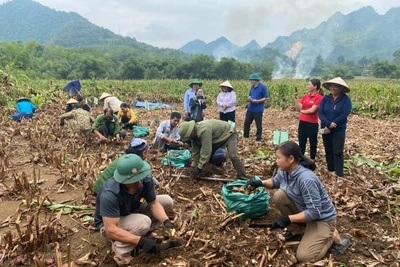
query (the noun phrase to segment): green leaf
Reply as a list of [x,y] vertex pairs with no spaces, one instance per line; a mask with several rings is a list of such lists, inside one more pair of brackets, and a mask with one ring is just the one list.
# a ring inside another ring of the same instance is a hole
[[192,212],[191,216],[194,218],[197,218],[198,216],[198,210],[196,209],[195,208]]

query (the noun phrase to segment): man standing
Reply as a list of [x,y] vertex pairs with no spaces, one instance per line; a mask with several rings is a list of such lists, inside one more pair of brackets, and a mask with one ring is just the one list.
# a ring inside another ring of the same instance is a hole
[[104,114],[98,116],[95,121],[92,127],[92,131],[96,134],[100,141],[106,141],[109,136],[114,137],[116,137],[116,140],[118,144],[126,135],[126,133],[123,129],[121,132],[119,124],[117,115],[114,115],[114,111],[111,108],[107,108],[104,110]]
[[[138,155],[130,154],[121,157],[118,161],[117,169],[114,173],[114,177],[108,180],[102,187],[96,199],[95,224],[96,228],[105,233],[114,241],[112,248],[115,254],[114,259],[118,265],[129,264],[132,259],[130,255],[131,251],[137,246],[147,253],[157,254],[160,250],[154,239],[144,237],[150,230],[153,227],[161,226],[161,221],[168,230],[173,230],[174,228],[167,215],[173,211],[173,199],[167,195],[162,195],[156,196],[153,181],[150,175],[150,165],[142,160]],[[158,222],[152,226],[152,219]]]
[[153,141],[153,146],[161,152],[165,152],[169,149],[176,149],[180,146],[180,142],[179,142],[181,138],[178,132],[179,124],[181,118],[181,114],[174,110],[171,114],[170,119],[162,122],[159,126],[155,137]]
[[190,116],[190,100],[195,97],[196,94],[198,89],[201,87],[202,87],[202,83],[197,79],[193,79],[191,83],[189,85],[190,89],[187,90],[184,97],[184,106],[185,116]]
[[187,139],[191,139],[193,148],[192,159],[192,167],[196,167],[191,176],[196,179],[200,174],[205,164],[209,162],[211,155],[219,148],[227,148],[229,157],[237,173],[239,179],[247,179],[244,167],[239,157],[237,149],[237,133],[233,126],[227,122],[219,120],[207,120],[197,123],[193,121],[183,122],[180,126],[178,131],[183,140]]
[[247,109],[244,125],[244,137],[247,138],[249,137],[250,126],[255,119],[257,129],[256,136],[256,141],[261,141],[262,131],[262,120],[264,109],[264,103],[269,97],[268,91],[266,86],[260,82],[260,78],[258,74],[251,74],[249,78],[251,84],[252,84],[247,102],[249,102]]

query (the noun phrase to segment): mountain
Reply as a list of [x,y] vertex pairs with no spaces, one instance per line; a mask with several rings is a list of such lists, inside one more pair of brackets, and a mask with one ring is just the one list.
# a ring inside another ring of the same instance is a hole
[[338,58],[342,56],[347,60],[357,60],[365,56],[391,60],[393,52],[400,47],[400,14],[400,7],[390,9],[386,14],[380,15],[371,7],[364,7],[345,16],[338,11],[326,21],[322,23],[314,29],[305,29],[297,31],[286,37],[278,37],[274,42],[267,44],[267,48],[274,48],[298,61],[306,61],[313,60],[320,54],[325,61],[331,63],[336,62]]
[[242,47],[242,49],[246,49],[255,50],[261,49],[261,47],[257,42],[257,41],[253,39],[252,41],[251,41],[246,45]]
[[64,12],[55,10],[40,4],[31,0],[13,0],[0,5],[0,41],[10,42],[19,40],[20,41],[36,40],[42,44],[48,44],[69,47],[102,46],[103,50],[112,49],[111,47],[130,47],[145,52],[149,55],[154,54],[161,57],[167,57],[174,56],[180,58],[190,58],[179,50],[171,49],[161,49],[142,43],[138,42],[133,38],[120,36],[107,29],[97,26],[75,12]]
[[[242,57],[243,51],[256,50],[262,49],[255,40],[252,41],[244,47],[240,47],[234,44],[224,37],[217,38],[218,39],[207,44],[203,41],[197,39],[188,43],[179,49],[183,52],[196,55],[197,54],[203,54],[207,55],[212,56],[217,60],[219,60],[223,57],[233,57],[239,60],[244,61],[248,61]],[[245,57],[248,58],[248,56]]]

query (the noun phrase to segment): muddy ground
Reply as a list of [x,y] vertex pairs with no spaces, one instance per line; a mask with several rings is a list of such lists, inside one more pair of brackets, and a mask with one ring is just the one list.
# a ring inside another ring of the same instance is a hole
[[[4,266],[44,266],[46,260],[48,265],[56,266],[57,256],[66,264],[69,257],[72,265],[101,266],[116,266],[110,248],[110,241],[92,228],[91,221],[83,222],[85,210],[64,211],[65,215],[47,208],[46,203],[40,204],[45,198],[53,204],[72,199],[68,204],[73,206],[88,205],[82,208],[94,208],[94,200],[90,188],[101,170],[129,145],[132,133],[119,145],[114,144],[100,145],[92,138],[73,136],[60,126],[57,118],[64,108],[61,104],[45,106],[35,119],[19,123],[8,120],[6,111],[0,118],[0,235],[0,263]],[[387,173],[372,164],[362,164],[353,157],[365,157],[386,165],[400,158],[400,124],[398,119],[376,120],[357,115],[350,115],[345,147],[347,175],[335,186],[335,176],[327,171],[324,162],[324,152],[321,139],[318,146],[317,167],[316,174],[320,177],[337,208],[338,213],[337,228],[341,234],[351,238],[352,244],[343,256],[328,256],[316,266],[399,266],[399,239],[400,187],[397,181],[390,180]],[[174,221],[179,239],[183,241],[184,246],[163,252],[159,255],[140,255],[135,257],[132,266],[259,266],[262,256],[266,256],[265,266],[294,266],[296,245],[287,246],[278,240],[279,230],[272,231],[266,228],[248,228],[249,221],[234,220],[221,228],[221,223],[230,216],[225,209],[221,195],[222,184],[216,182],[196,181],[186,178],[173,178],[169,174],[179,174],[180,170],[173,169],[161,165],[162,154],[150,149],[148,161],[153,167],[152,173],[161,183],[158,194],[169,193],[175,201]],[[255,142],[255,124],[252,125],[251,138],[245,141],[239,133],[239,150],[249,176],[256,175],[264,179],[270,178],[276,170],[272,138],[274,130],[289,131],[291,140],[297,140],[298,113],[290,110],[282,111],[267,109],[263,115],[263,142]],[[161,121],[169,118],[170,110],[137,110],[141,125],[150,125],[155,118]],[[215,170],[214,177],[235,178],[236,175],[229,161],[223,169]],[[272,205],[270,211],[260,221],[271,222],[280,215]],[[245,108],[237,108],[237,129],[242,131]],[[206,118],[217,118],[217,107],[208,107]],[[151,134],[145,138],[151,143],[157,127],[151,125]],[[259,149],[265,151],[263,156],[256,154]],[[70,257],[68,254],[67,243],[70,247]],[[58,243],[60,248],[56,254]]]

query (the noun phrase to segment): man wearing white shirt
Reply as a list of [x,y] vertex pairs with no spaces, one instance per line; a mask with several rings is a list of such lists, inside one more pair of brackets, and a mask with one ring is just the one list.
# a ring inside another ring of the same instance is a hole
[[181,114],[174,110],[171,114],[170,119],[162,122],[159,126],[155,137],[153,141],[153,146],[162,152],[166,152],[169,149],[177,149],[181,144],[180,140],[181,138],[178,132],[179,124],[181,118]]

